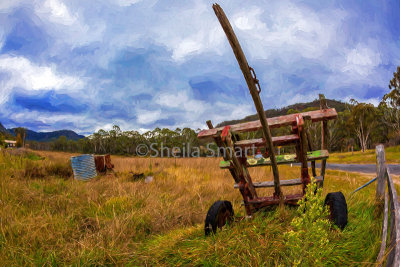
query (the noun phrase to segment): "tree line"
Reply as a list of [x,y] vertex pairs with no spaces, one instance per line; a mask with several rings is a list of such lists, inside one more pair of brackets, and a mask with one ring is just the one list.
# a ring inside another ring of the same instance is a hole
[[175,153],[172,148],[179,148],[183,151],[183,147],[199,147],[200,144],[195,130],[188,128],[176,128],[174,131],[167,128],[158,128],[141,134],[137,131],[122,131],[119,126],[115,125],[110,131],[100,130],[85,138],[77,140],[68,140],[64,135],[55,140],[50,142],[44,142],[28,141],[30,148],[41,150],[50,150],[70,152],[104,154],[137,155],[138,146],[145,144],[150,149],[157,151],[163,150],[165,155]]

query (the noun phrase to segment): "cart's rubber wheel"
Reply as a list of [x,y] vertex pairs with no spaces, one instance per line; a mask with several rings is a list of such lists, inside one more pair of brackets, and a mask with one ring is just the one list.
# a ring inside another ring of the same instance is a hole
[[221,200],[223,201],[216,201],[209,209],[206,217],[205,224],[205,235],[208,236],[211,232],[216,234],[217,228],[221,229],[224,225],[233,221],[234,212],[232,206],[231,202]]
[[348,220],[348,215],[347,204],[344,196],[342,192],[335,192],[331,193],[328,193],[325,199],[325,205],[329,206],[330,220],[333,221],[342,231],[347,224]]

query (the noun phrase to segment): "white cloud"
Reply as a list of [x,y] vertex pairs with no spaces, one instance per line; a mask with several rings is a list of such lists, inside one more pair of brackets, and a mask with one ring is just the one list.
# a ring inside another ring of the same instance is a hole
[[70,25],[74,24],[77,20],[77,16],[76,14],[72,15],[66,5],[62,2],[58,0],[45,0],[42,5],[38,5],[36,12],[45,14],[49,16],[49,18],[52,22],[59,23],[65,25]]
[[188,101],[188,97],[186,92],[184,91],[180,92],[178,92],[174,94],[168,93],[162,93],[155,97],[155,102],[160,105],[165,107],[169,107],[174,108],[182,107],[183,104]]
[[149,110],[138,109],[137,112],[137,123],[139,123],[141,125],[151,124],[155,122],[160,119],[164,118],[164,117],[161,112],[161,110],[147,111]]
[[204,2],[197,1],[188,8],[184,9],[168,10],[168,13],[159,13],[159,23],[149,27],[149,34],[157,41],[167,46],[172,52],[172,59],[179,63],[185,62],[191,56],[207,52],[211,52],[221,55],[226,44],[224,41],[225,36],[209,4]]
[[199,115],[204,113],[206,111],[206,107],[209,106],[209,105],[202,101],[192,99],[187,101],[186,101],[183,106],[186,112],[188,118],[189,117],[195,117]]
[[244,12],[242,11],[235,14],[234,13],[233,19],[233,23],[239,30],[246,31],[252,30],[256,31],[257,30],[265,30],[266,26],[261,20],[262,9],[258,8],[254,8],[253,6],[253,8]]
[[371,71],[381,63],[380,53],[374,51],[370,48],[360,44],[356,48],[352,49],[347,53],[346,58],[346,62],[342,69],[344,71],[349,72],[353,75],[359,75],[364,77],[370,74]]
[[336,88],[345,87],[354,87],[348,91],[347,94],[359,95],[354,99],[362,99],[366,92],[363,86],[370,87],[374,86],[381,87],[386,87],[388,82],[388,72],[381,68],[382,61],[382,57],[379,50],[376,47],[373,41],[368,41],[365,43],[358,43],[354,48],[344,48],[344,56],[332,60],[333,64],[330,65],[333,72],[326,81],[325,85],[330,91],[334,91]]
[[[251,57],[259,59],[267,59],[272,56],[278,56],[289,63],[294,59],[301,56],[307,58],[319,58],[328,49],[332,39],[335,39],[337,31],[341,24],[341,20],[345,17],[345,12],[338,10],[333,10],[316,12],[303,6],[296,5],[288,1],[284,1],[270,5],[268,12],[264,12],[260,7],[251,7],[245,11],[241,11],[233,15],[234,24],[238,30],[239,39],[243,40],[247,47]],[[326,18],[332,18],[334,15],[335,19],[330,21]]]
[[132,5],[142,1],[143,0],[116,0],[116,3],[121,6],[125,6],[124,7]]
[[203,120],[204,116],[207,115],[206,112],[211,107],[210,103],[206,103],[203,101],[190,98],[186,90],[178,91],[173,93],[167,92],[162,93],[154,97],[154,103],[158,104],[163,109],[173,109],[172,111],[170,110],[162,114],[166,114],[166,113],[175,119],[178,119],[173,127],[180,127],[182,126],[181,122],[184,121],[186,124],[186,128],[189,124]]
[[23,2],[25,1],[23,0],[14,0],[12,1],[0,1],[0,10],[3,11],[7,11],[18,6]]
[[239,119],[243,118],[248,115],[254,114],[255,112],[252,104],[236,104],[217,101],[216,103],[212,105],[212,109],[214,112],[206,115],[212,118],[205,118],[208,119],[212,119],[213,121],[218,123],[223,121],[235,119]]
[[175,48],[173,52],[172,58],[177,61],[179,61],[183,59],[187,56],[194,53],[199,52],[202,48],[203,45],[198,41],[196,41],[203,38],[190,37],[192,38],[187,38],[181,41]]
[[[91,9],[85,9],[85,3],[79,4],[75,1],[49,0],[41,1],[39,0],[34,2],[34,9],[35,13],[42,21],[42,26],[48,35],[52,36],[55,43],[49,47],[48,54],[58,55],[64,53],[65,49],[70,49],[86,45],[100,40],[104,37],[107,21],[102,18],[98,18],[88,15],[92,13],[95,14]],[[90,23],[85,22],[86,18]],[[88,8],[90,5],[88,1]]]
[[7,55],[2,55],[0,58],[0,72],[7,73],[8,79],[2,81],[2,85],[0,99],[0,103],[4,103],[8,99],[9,95],[16,86],[28,90],[53,90],[64,89],[73,90],[82,88],[84,84],[82,80],[76,77],[57,73],[54,66],[51,67],[47,66],[40,66],[33,63],[26,58],[22,57],[14,57]]
[[[175,115],[183,118],[187,122],[192,122],[203,116],[209,107],[210,109],[210,104],[203,101],[191,98],[188,94],[190,90],[189,88],[185,90],[171,92],[171,91],[167,92],[163,92],[158,95],[154,97],[154,103],[158,104],[163,108],[173,108],[174,110],[178,110],[178,114]],[[177,85],[177,83],[171,83]]]

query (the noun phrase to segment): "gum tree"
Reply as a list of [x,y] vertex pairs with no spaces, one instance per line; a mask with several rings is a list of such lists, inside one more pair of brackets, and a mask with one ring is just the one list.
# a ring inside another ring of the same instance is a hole
[[382,120],[384,124],[396,133],[400,133],[400,66],[398,66],[397,71],[393,73],[393,77],[389,83],[389,89],[392,89],[389,93],[384,95],[379,107],[383,115]]
[[351,109],[349,124],[350,124],[355,132],[358,139],[360,143],[360,146],[363,152],[367,149],[367,145],[370,137],[370,135],[373,130],[377,125],[376,115],[376,111],[375,107],[371,104],[367,103],[360,103],[353,99],[349,101],[353,105]]

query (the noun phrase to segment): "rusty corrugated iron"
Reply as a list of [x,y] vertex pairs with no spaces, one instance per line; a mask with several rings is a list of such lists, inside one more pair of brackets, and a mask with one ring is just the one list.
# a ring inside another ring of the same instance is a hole
[[104,173],[108,170],[112,170],[114,167],[114,166],[111,162],[111,158],[110,154],[105,154],[107,155],[96,155],[94,158],[97,172]]

